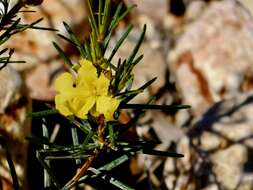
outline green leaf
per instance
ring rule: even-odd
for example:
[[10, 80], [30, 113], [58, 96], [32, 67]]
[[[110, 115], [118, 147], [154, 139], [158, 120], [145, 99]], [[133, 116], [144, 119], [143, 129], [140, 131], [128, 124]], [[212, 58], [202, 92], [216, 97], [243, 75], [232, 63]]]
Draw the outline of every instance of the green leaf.
[[93, 9], [92, 11], [90, 0], [87, 0], [87, 3], [90, 15], [89, 20], [89, 21], [91, 25], [92, 31], [93, 31], [95, 36], [98, 37], [99, 36], [99, 32], [97, 26], [97, 24], [93, 13]]
[[[153, 83], [157, 78], [158, 77], [156, 77], [152, 79], [136, 90], [134, 91], [138, 92], [138, 91], [142, 92], [143, 91]], [[129, 96], [124, 98], [122, 102], [122, 104], [125, 104], [131, 100], [136, 96], [139, 94], [137, 93], [132, 93], [134, 94], [130, 95]]]
[[[108, 182], [122, 190], [135, 190], [129, 186], [118, 180], [113, 177], [110, 176], [106, 174], [103, 175], [99, 177], [103, 178], [102, 179]], [[90, 169], [90, 171], [91, 171], [97, 175], [99, 175], [101, 172], [98, 170], [94, 169]]]
[[[79, 141], [77, 130], [76, 128], [72, 127], [71, 126], [71, 131], [73, 144], [74, 146], [78, 146], [80, 144]], [[75, 159], [76, 165], [80, 165], [81, 164], [81, 160], [80, 159], [76, 159], [76, 161]]]
[[133, 28], [133, 25], [129, 25], [126, 30], [123, 34], [119, 40], [116, 44], [111, 53], [108, 59], [108, 60], [110, 63], [112, 59], [118, 50], [119, 48], [127, 37]]
[[48, 173], [50, 176], [52, 181], [57, 188], [60, 189], [60, 185], [56, 178], [51, 169], [44, 160], [41, 156], [39, 152], [37, 150], [36, 153], [36, 157], [40, 163]]
[[91, 129], [85, 138], [84, 141], [81, 146], [85, 148], [88, 144], [91, 138], [93, 137], [94, 133]]
[[[128, 7], [126, 11], [121, 15], [119, 17], [118, 13], [119, 14], [121, 10], [121, 7], [118, 11], [118, 8], [115, 14], [115, 17], [113, 17], [113, 22], [112, 20], [111, 24], [109, 28], [109, 31], [113, 31], [121, 20], [123, 20], [132, 10], [132, 9], [136, 7], [136, 5], [131, 5], [133, 6]], [[122, 7], [122, 4], [121, 5]]]
[[61, 34], [57, 34], [60, 38], [64, 39], [66, 42], [70, 43], [75, 46], [77, 45], [75, 42], [65, 36]]
[[120, 181], [112, 177], [107, 175], [105, 172], [108, 172], [122, 164], [128, 160], [129, 160], [129, 156], [127, 155], [122, 155], [122, 156], [103, 166], [97, 169], [93, 168], [88, 169], [95, 174], [91, 176], [87, 175], [84, 176], [79, 179], [78, 184], [82, 183], [84, 181], [88, 178], [90, 177], [91, 178], [101, 177], [103, 179], [109, 182], [115, 186], [123, 190], [132, 190], [134, 189], [126, 185]]
[[36, 136], [29, 136], [25, 138], [27, 139], [27, 140], [32, 142], [33, 143], [41, 146], [46, 145], [49, 147], [58, 148], [62, 147], [58, 145], [55, 145], [55, 144], [48, 141], [48, 139], [35, 137]]
[[127, 66], [129, 66], [133, 61], [136, 55], [137, 54], [141, 44], [143, 41], [145, 36], [146, 30], [146, 25], [144, 25], [143, 29], [138, 41], [137, 42], [132, 52], [127, 60]]
[[107, 123], [107, 125], [109, 132], [109, 140], [113, 148], [114, 146], [115, 148], [115, 141], [117, 137], [117, 136], [114, 131], [114, 125], [111, 123]]
[[67, 65], [71, 68], [73, 65], [68, 55], [54, 42], [53, 43], [53, 44], [56, 49], [61, 57]]
[[63, 24], [66, 30], [67, 31], [70, 38], [73, 43], [79, 46], [81, 45], [79, 40], [74, 33], [69, 25], [65, 22], [63, 22]]
[[187, 109], [191, 107], [192, 106], [186, 105], [163, 105], [141, 104], [122, 104], [121, 106], [120, 104], [120, 109], [145, 109], [162, 110], [166, 111], [182, 109]]
[[49, 109], [51, 110], [47, 110], [36, 112], [31, 112], [26, 115], [29, 117], [42, 117], [50, 115], [58, 114], [59, 113], [58, 110], [54, 109]]
[[103, 14], [101, 26], [100, 33], [100, 38], [103, 39], [106, 31], [107, 31], [109, 19], [110, 8], [111, 0], [106, 0], [105, 3]]
[[113, 32], [112, 26], [115, 24], [118, 19], [120, 12], [122, 8], [122, 3], [120, 3], [117, 7], [116, 11], [113, 17], [110, 25], [108, 30], [108, 34], [105, 38], [104, 45], [104, 49], [107, 49], [108, 46], [112, 36]]
[[59, 36], [68, 41], [69, 41], [74, 44], [80, 53], [82, 57], [86, 57], [87, 56], [84, 49], [81, 44], [80, 40], [79, 39], [75, 34], [69, 25], [65, 22], [63, 22], [65, 28], [68, 33], [68, 34], [70, 38], [71, 39], [66, 38], [65, 36], [59, 35]]

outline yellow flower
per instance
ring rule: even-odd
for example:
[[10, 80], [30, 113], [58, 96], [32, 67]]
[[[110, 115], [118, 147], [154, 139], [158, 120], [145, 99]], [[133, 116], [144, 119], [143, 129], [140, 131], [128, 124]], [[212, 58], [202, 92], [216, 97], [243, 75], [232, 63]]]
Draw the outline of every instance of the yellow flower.
[[112, 97], [108, 92], [110, 81], [109, 79], [105, 77], [102, 72], [98, 78], [97, 70], [90, 61], [82, 59], [80, 62], [80, 67], [77, 72], [77, 76], [73, 77], [70, 73], [66, 72], [60, 75], [55, 81], [55, 89], [57, 92], [55, 99], [56, 108], [61, 114], [65, 116], [74, 115], [82, 119], [86, 119], [89, 112], [96, 117], [103, 114], [107, 121], [113, 120], [113, 115], [115, 111], [118, 107], [120, 102], [118, 99]]

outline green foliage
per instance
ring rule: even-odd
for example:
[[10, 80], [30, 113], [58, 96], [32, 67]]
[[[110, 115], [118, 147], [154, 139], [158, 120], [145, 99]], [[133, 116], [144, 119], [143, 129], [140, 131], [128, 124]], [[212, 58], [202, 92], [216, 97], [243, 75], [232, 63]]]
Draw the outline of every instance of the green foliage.
[[[0, 0], [0, 8], [1, 6], [0, 13], [0, 46], [4, 44], [7, 41], [14, 35], [18, 33], [22, 32], [28, 29], [33, 29], [48, 30], [57, 31], [54, 29], [50, 28], [46, 28], [37, 26], [38, 23], [42, 21], [42, 18], [39, 19], [31, 23], [27, 24], [21, 23], [21, 18], [19, 18], [18, 14], [25, 11], [22, 9], [25, 9], [28, 4], [33, 4], [31, 3], [36, 1], [22, 1], [20, 0], [15, 2], [15, 4], [11, 6], [9, 5], [11, 4], [9, 0]], [[24, 61], [12, 61], [11, 58], [14, 52], [14, 49], [8, 49], [6, 48], [0, 51], [0, 70], [4, 68], [8, 63], [24, 63]]]

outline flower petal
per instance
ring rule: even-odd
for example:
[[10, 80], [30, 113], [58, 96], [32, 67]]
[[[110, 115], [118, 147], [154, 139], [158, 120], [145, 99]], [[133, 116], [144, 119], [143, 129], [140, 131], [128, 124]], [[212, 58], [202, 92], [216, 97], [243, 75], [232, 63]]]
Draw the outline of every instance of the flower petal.
[[106, 120], [109, 121], [114, 120], [113, 115], [117, 108], [118, 108], [120, 101], [118, 99], [110, 97], [111, 96], [101, 96], [97, 98], [96, 103], [96, 111], [100, 113], [100, 114], [104, 114]]
[[70, 97], [62, 95], [58, 94], [60, 95], [56, 95], [55, 98], [55, 102], [56, 108], [60, 113], [61, 114], [65, 116], [73, 115], [73, 113], [70, 109], [68, 105], [68, 98]]
[[78, 79], [79, 83], [82, 83], [82, 79], [83, 80], [87, 83], [85, 84], [89, 84], [93, 83], [93, 81], [97, 79], [97, 69], [93, 66], [92, 62], [89, 61], [85, 59], [81, 59], [80, 63], [81, 65], [81, 66], [78, 70]]
[[54, 83], [55, 90], [58, 92], [64, 93], [65, 92], [71, 91], [73, 88], [73, 84], [74, 82], [73, 77], [70, 73], [66, 72], [62, 74], [58, 77], [56, 79]]
[[79, 109], [78, 110], [75, 114], [77, 117], [84, 119], [86, 119], [88, 113], [91, 108], [92, 110], [93, 105], [94, 107], [95, 101], [95, 97], [90, 97], [86, 99], [83, 103], [82, 107]]
[[105, 76], [102, 72], [100, 76], [95, 82], [96, 93], [97, 95], [106, 96], [108, 93], [109, 86], [110, 84], [110, 80], [107, 78]]

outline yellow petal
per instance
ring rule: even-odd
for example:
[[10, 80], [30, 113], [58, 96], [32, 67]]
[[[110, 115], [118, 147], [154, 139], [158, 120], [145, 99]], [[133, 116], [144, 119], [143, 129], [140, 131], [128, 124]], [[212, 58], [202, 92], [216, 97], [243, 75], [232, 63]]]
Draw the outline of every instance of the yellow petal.
[[88, 84], [93, 82], [93, 81], [97, 79], [97, 69], [93, 66], [92, 62], [89, 61], [85, 59], [81, 59], [80, 63], [81, 67], [78, 70], [78, 80], [80, 81], [85, 80]]
[[97, 98], [96, 103], [96, 111], [101, 114], [104, 114], [105, 119], [108, 121], [114, 120], [113, 115], [117, 108], [118, 108], [120, 101], [118, 99], [107, 96], [101, 96]]
[[96, 111], [96, 106], [93, 106], [91, 110], [89, 112], [92, 116], [97, 117], [100, 115], [99, 112]]
[[86, 118], [89, 111], [90, 110], [91, 110], [95, 103], [95, 97], [90, 97], [86, 99], [83, 103], [81, 108], [79, 109], [78, 110], [75, 115], [80, 118], [84, 119]]
[[105, 77], [103, 73], [102, 72], [100, 76], [95, 82], [96, 93], [97, 95], [106, 96], [108, 94], [109, 84], [110, 86], [110, 81], [109, 79]]
[[63, 95], [56, 95], [55, 98], [55, 102], [56, 108], [60, 113], [61, 114], [65, 116], [73, 115], [73, 113], [70, 109], [68, 105], [68, 97]]
[[64, 93], [65, 92], [71, 91], [73, 87], [73, 83], [74, 83], [73, 77], [70, 73], [66, 72], [62, 74], [58, 77], [56, 79], [54, 83], [55, 90], [58, 92]]

